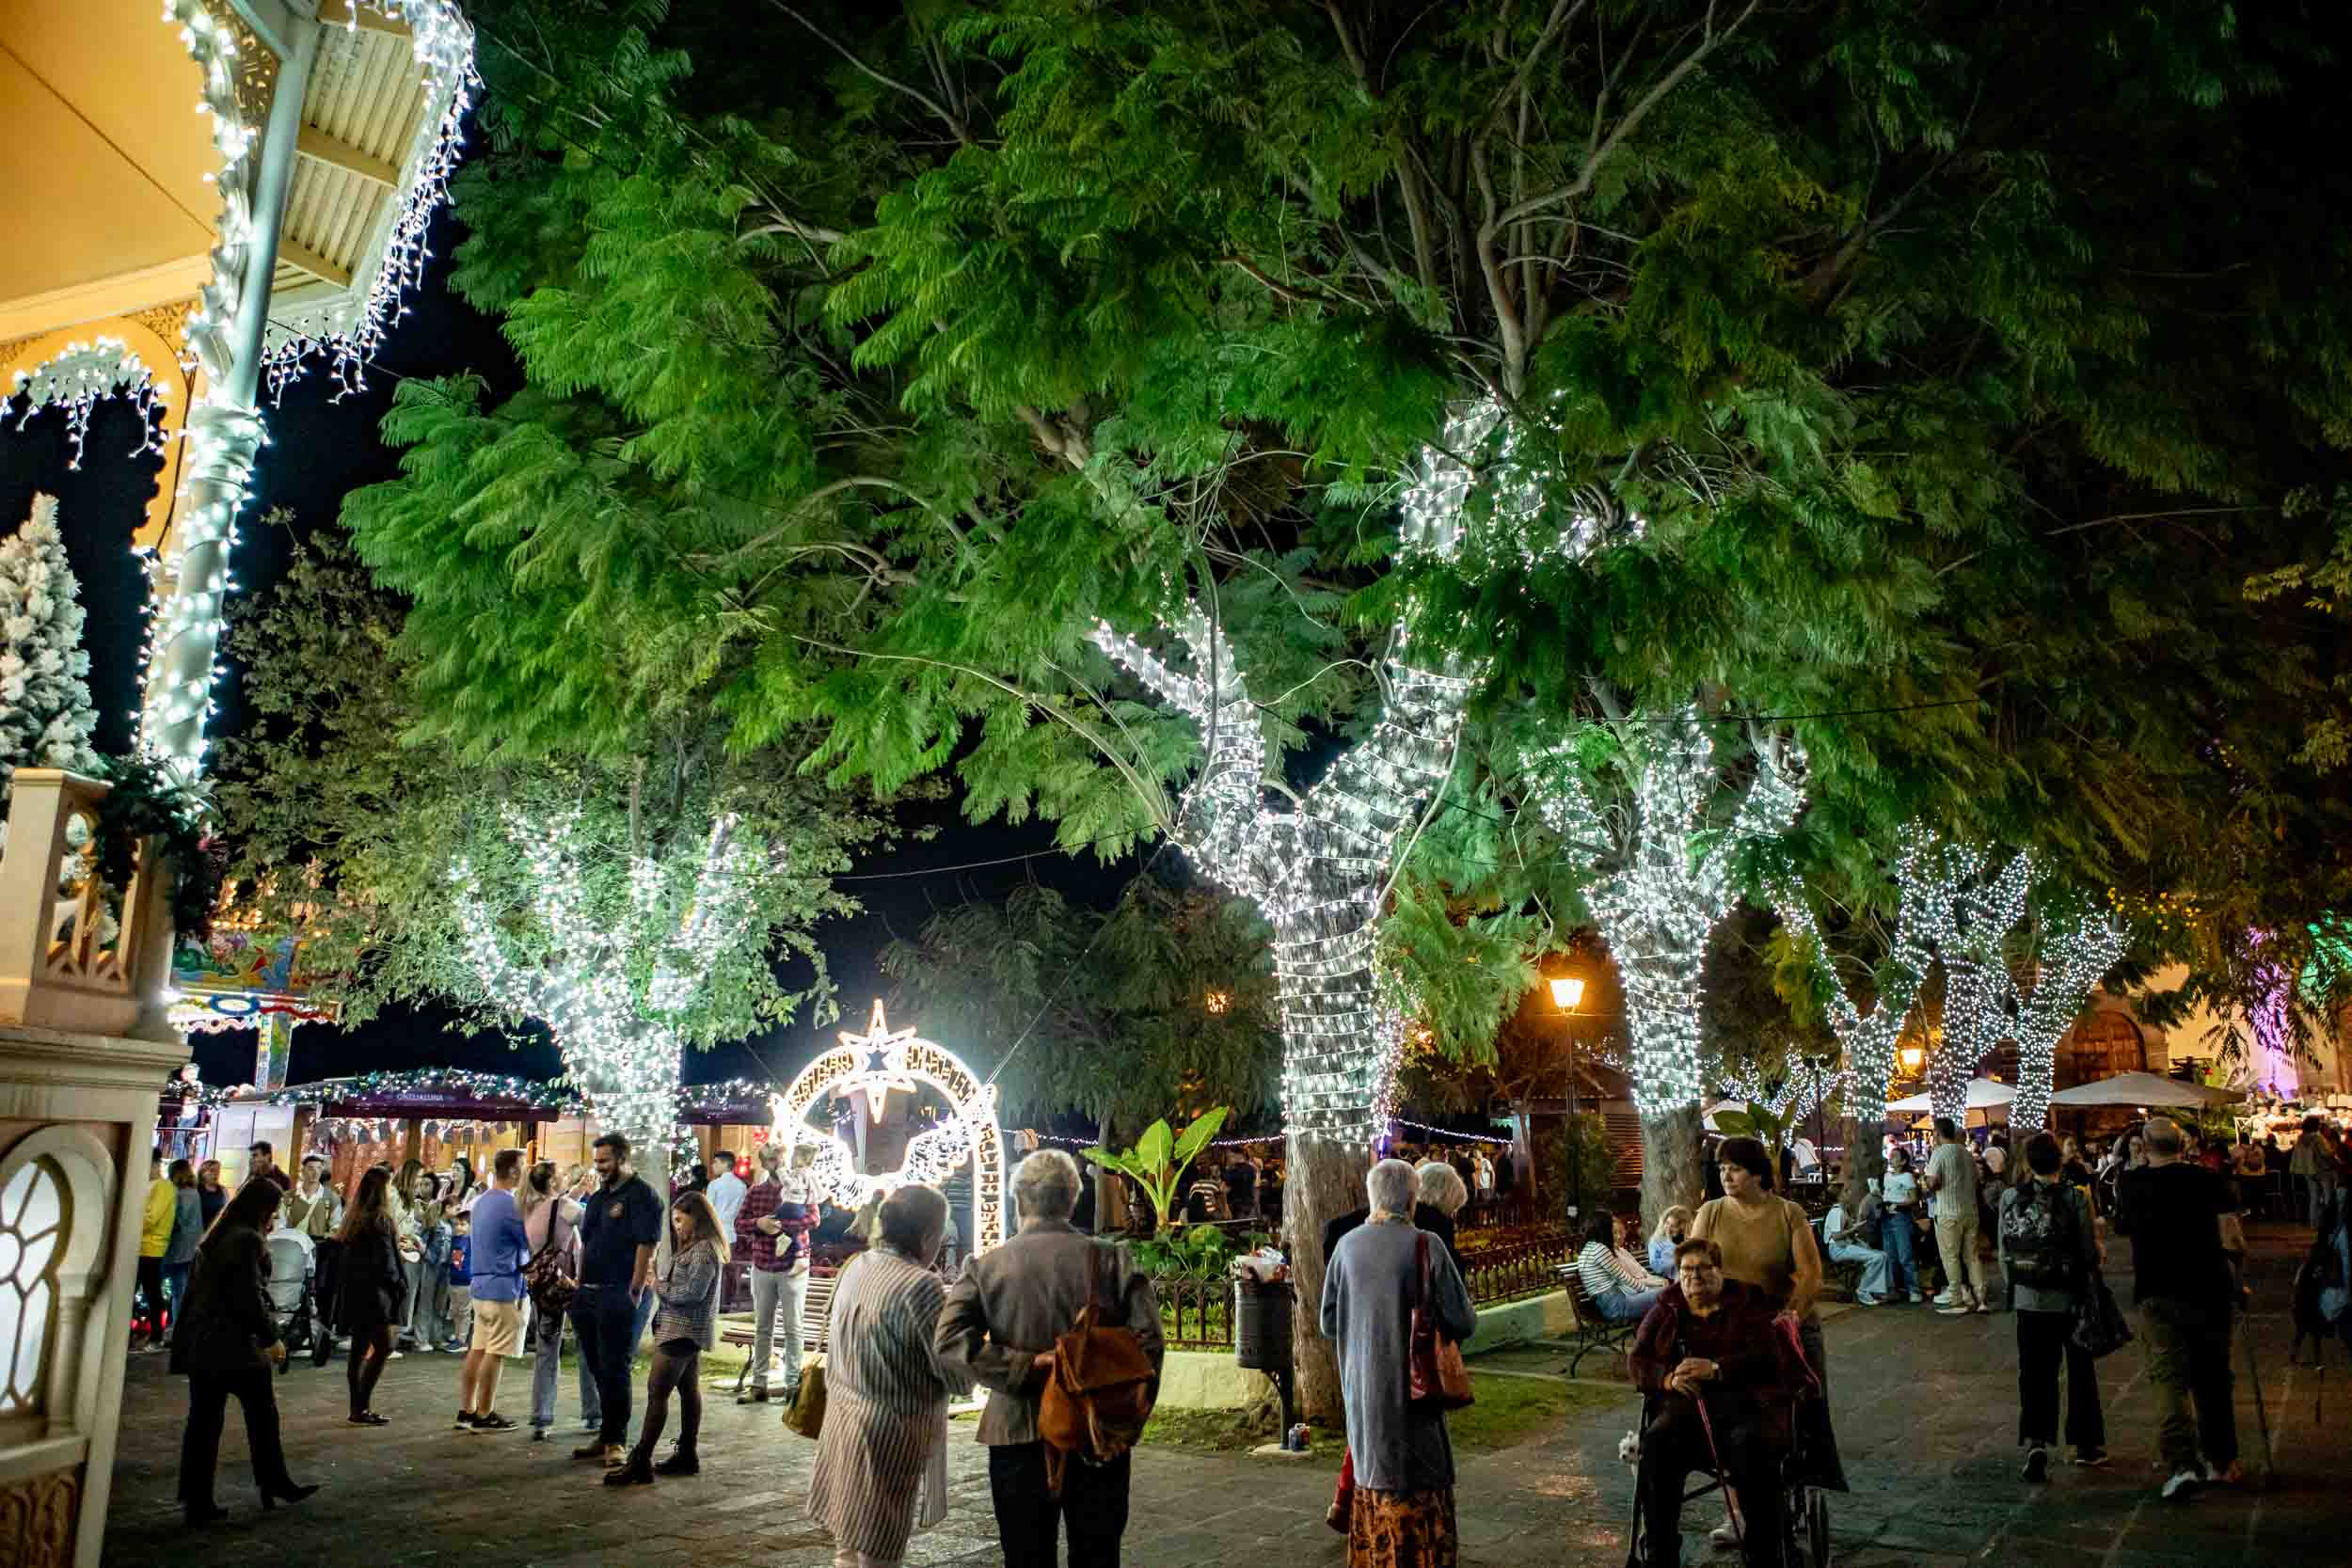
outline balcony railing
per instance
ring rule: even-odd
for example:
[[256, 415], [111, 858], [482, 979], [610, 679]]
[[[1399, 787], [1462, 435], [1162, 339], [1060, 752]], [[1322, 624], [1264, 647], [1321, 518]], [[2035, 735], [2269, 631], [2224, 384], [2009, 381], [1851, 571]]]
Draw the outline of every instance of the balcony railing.
[[99, 814], [111, 787], [103, 782], [56, 769], [22, 768], [11, 779], [7, 844], [0, 855], [0, 1023], [89, 1035], [176, 1039], [164, 1018], [172, 935], [164, 869], [151, 843], [143, 844], [128, 886], [116, 887], [103, 876]]

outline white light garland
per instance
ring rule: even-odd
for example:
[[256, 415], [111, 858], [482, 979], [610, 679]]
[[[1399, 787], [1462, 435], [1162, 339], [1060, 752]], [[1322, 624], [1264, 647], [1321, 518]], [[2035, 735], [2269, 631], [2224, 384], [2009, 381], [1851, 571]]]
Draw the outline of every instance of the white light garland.
[[98, 401], [116, 394], [132, 399], [140, 418], [142, 439], [124, 455], [134, 457], [147, 451], [164, 455], [159, 416], [169, 400], [168, 387], [154, 380], [152, 368], [120, 339], [98, 333], [92, 341], [72, 341], [58, 355], [38, 365], [12, 372], [11, 384], [0, 397], [0, 411], [18, 397], [24, 401], [17, 427], [20, 432], [44, 408], [63, 409], [72, 453], [68, 467], [80, 471], [89, 423]]
[[2015, 1031], [2021, 1063], [2010, 1115], [2012, 1128], [2043, 1128], [2054, 1084], [2056, 1045], [2074, 1022], [2085, 1002], [2126, 951], [2130, 942], [2125, 927], [2103, 912], [2091, 911], [2046, 926], [2030, 993], [2021, 993]]
[[1702, 968], [1709, 934], [1738, 900], [1730, 865], [1742, 846], [1786, 833], [1803, 809], [1805, 759], [1794, 739], [1774, 734], [1762, 738], [1755, 770], [1727, 830], [1709, 830], [1708, 816], [1730, 785], [1715, 764], [1713, 743], [1695, 706], [1652, 722], [1645, 716], [1617, 730], [1632, 788], [1626, 808], [1606, 818], [1595, 805], [1569, 742], [1562, 742], [1534, 763], [1537, 810], [1563, 838], [1608, 867], [1586, 889], [1586, 900], [1623, 977], [1636, 1105], [1650, 1119], [1697, 1105], [1701, 1093]]
[[[882, 999], [875, 1000], [866, 1032], [839, 1031], [839, 1045], [807, 1065], [784, 1093], [771, 1098], [772, 1139], [788, 1150], [804, 1146], [816, 1148], [814, 1178], [837, 1205], [855, 1211], [872, 1196], [909, 1184], [940, 1185], [970, 1165], [975, 1170], [967, 1235], [976, 1253], [1005, 1240], [1003, 1139], [997, 1119], [997, 1089], [980, 1080], [956, 1054], [919, 1036], [915, 1028], [890, 1029]], [[911, 1137], [897, 1171], [870, 1175], [858, 1171], [855, 1149], [840, 1134], [820, 1132], [805, 1124], [809, 1109], [827, 1095], [867, 1091], [900, 1084], [930, 1085], [949, 1102], [949, 1112], [939, 1124]]]
[[[745, 935], [752, 911], [756, 853], [734, 842], [732, 817], [719, 818], [706, 841], [682, 909], [660, 893], [676, 880], [668, 870], [636, 856], [629, 865], [630, 895], [627, 918], [611, 928], [599, 926], [589, 911], [575, 811], [541, 832], [511, 808], [503, 819], [509, 842], [524, 856], [531, 884], [531, 911], [545, 932], [549, 958], [535, 967], [508, 958], [470, 866], [461, 863], [451, 873], [467, 957], [490, 1001], [519, 1017], [543, 1021], [554, 1035], [570, 1077], [582, 1090], [602, 1124], [624, 1132], [639, 1148], [667, 1147], [678, 1112], [681, 1042], [669, 1019], [691, 1004], [717, 955]], [[653, 972], [641, 991], [630, 971], [650, 956]]]
[[1809, 1116], [1847, 1081], [1846, 1070], [1804, 1058], [1789, 1062], [1780, 1075], [1768, 1081], [1752, 1062], [1716, 1062], [1709, 1075], [1720, 1097], [1760, 1106], [1775, 1117], [1792, 1125]]

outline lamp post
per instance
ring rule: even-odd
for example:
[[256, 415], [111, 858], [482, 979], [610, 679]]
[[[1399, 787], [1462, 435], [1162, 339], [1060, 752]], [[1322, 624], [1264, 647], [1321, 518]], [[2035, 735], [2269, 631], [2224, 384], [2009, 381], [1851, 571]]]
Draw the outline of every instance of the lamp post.
[[[1567, 1130], [1572, 1149], [1578, 1135], [1576, 1121], [1578, 1111], [1577, 1069], [1577, 1023], [1586, 982], [1581, 975], [1552, 976], [1548, 983], [1554, 1004], [1567, 1021], [1568, 1058], [1566, 1080]], [[1571, 1162], [1571, 1214], [1581, 1216], [1581, 1156], [1573, 1156]]]

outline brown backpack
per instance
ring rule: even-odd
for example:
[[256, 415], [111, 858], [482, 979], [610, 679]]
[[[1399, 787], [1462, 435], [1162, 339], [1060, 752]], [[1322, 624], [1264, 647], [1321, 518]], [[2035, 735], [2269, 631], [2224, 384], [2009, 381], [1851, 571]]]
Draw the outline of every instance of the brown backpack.
[[1131, 1450], [1152, 1415], [1158, 1374], [1134, 1332], [1123, 1324], [1124, 1309], [1107, 1294], [1110, 1251], [1100, 1245], [1089, 1246], [1090, 1298], [1069, 1330], [1056, 1339], [1054, 1368], [1041, 1398], [1038, 1425], [1046, 1449], [1049, 1493], [1060, 1497], [1067, 1462], [1073, 1456], [1096, 1465], [1112, 1462]]

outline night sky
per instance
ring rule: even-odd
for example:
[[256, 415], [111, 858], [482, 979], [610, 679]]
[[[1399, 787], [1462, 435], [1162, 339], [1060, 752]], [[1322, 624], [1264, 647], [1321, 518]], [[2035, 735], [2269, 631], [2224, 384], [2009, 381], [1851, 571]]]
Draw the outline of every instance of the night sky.
[[[269, 433], [231, 567], [243, 594], [265, 590], [285, 573], [296, 534], [336, 526], [341, 498], [354, 488], [397, 476], [397, 457], [378, 441], [377, 427], [399, 378], [477, 372], [500, 397], [520, 386], [520, 370], [492, 324], [445, 289], [446, 261], [463, 229], [445, 212], [436, 227], [437, 272], [368, 373], [368, 389], [335, 400], [339, 383], [318, 371], [295, 384], [265, 420]], [[901, 813], [905, 827], [939, 826], [937, 837], [882, 853], [842, 883], [868, 911], [821, 930], [844, 1020], [817, 1030], [808, 1017], [738, 1045], [691, 1053], [683, 1068], [688, 1082], [791, 1076], [844, 1024], [862, 1028], [871, 997], [883, 992], [875, 959], [893, 932], [911, 936], [933, 910], [974, 898], [1000, 899], [1025, 878], [1050, 882], [1074, 898], [1105, 905], [1133, 872], [1133, 863], [1108, 868], [1052, 852], [1050, 826], [967, 825], [952, 802], [925, 802]], [[0, 427], [0, 530], [14, 531], [37, 490], [56, 495], [70, 559], [80, 582], [102, 752], [127, 750], [136, 711], [146, 580], [129, 546], [160, 460], [123, 456], [140, 438], [133, 406], [119, 398], [99, 405], [79, 472], [72, 470], [63, 418], [54, 410]], [[301, 1082], [362, 1070], [450, 1066], [548, 1077], [562, 1070], [553, 1044], [534, 1026], [514, 1046], [494, 1033], [453, 1032], [450, 1014], [433, 1008], [389, 1012], [354, 1030], [305, 1025], [295, 1031], [289, 1079]], [[254, 1036], [237, 1032], [195, 1037], [192, 1043], [205, 1082], [237, 1084], [252, 1077]], [[244, 719], [233, 668], [216, 695], [222, 706], [212, 734], [234, 733]], [[940, 1041], [977, 1061], [991, 1059], [987, 1041]], [[294, 532], [259, 524], [277, 506], [294, 511]]]

